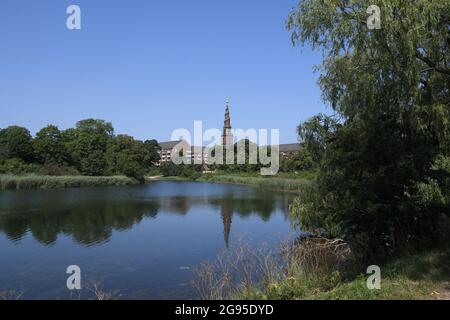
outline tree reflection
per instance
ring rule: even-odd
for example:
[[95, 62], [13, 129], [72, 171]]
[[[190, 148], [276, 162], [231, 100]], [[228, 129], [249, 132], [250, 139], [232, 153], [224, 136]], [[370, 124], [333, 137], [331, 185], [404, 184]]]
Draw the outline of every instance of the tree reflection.
[[68, 208], [57, 210], [28, 211], [19, 213], [18, 212], [4, 213], [0, 215], [0, 228], [10, 240], [17, 241], [23, 238], [28, 230], [36, 240], [45, 245], [53, 245], [56, 241], [59, 234], [70, 235], [76, 241], [81, 244], [88, 246], [108, 241], [111, 236], [113, 230], [123, 231], [129, 229], [146, 217], [156, 217], [158, 210], [158, 202], [121, 201], [114, 201], [110, 202], [94, 202], [84, 203]]
[[273, 213], [279, 208], [287, 215], [291, 197], [288, 195], [278, 193], [274, 193], [266, 190], [255, 189], [255, 193], [249, 197], [244, 197], [231, 192], [226, 193], [223, 197], [209, 199], [208, 203], [220, 209], [221, 219], [222, 217], [224, 241], [227, 248], [229, 245], [229, 240], [231, 231], [231, 227], [233, 219], [233, 215], [236, 214], [242, 218], [248, 217], [252, 215], [257, 215], [264, 221], [268, 221]]
[[229, 246], [229, 238], [231, 230], [232, 219], [233, 215], [233, 206], [231, 201], [223, 201], [220, 206], [220, 213], [222, 218], [223, 226], [223, 232], [225, 244], [228, 249]]
[[225, 245], [229, 245], [232, 222], [235, 214], [242, 218], [257, 215], [264, 221], [268, 221], [273, 213], [278, 209], [286, 213], [290, 200], [289, 196], [261, 190], [256, 190], [253, 194], [244, 194], [234, 191], [226, 192], [221, 195], [191, 196], [169, 196], [132, 198], [132, 196], [121, 197], [77, 198], [75, 202], [60, 198], [53, 203], [50, 199], [36, 204], [31, 202], [25, 206], [10, 205], [10, 207], [3, 205], [0, 211], [0, 232], [4, 233], [10, 241], [16, 242], [20, 240], [29, 232], [38, 241], [47, 247], [55, 244], [59, 235], [71, 236], [78, 243], [85, 246], [90, 246], [107, 242], [111, 237], [114, 230], [119, 231], [127, 230], [147, 218], [154, 218], [160, 213], [173, 213], [179, 215], [185, 215], [200, 206], [207, 206], [219, 213], [223, 226], [223, 234]]

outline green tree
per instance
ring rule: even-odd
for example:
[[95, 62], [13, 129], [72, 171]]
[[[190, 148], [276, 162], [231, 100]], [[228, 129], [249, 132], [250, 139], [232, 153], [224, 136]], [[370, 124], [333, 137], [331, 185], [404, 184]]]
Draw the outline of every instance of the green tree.
[[160, 167], [161, 174], [166, 177], [173, 176], [180, 176], [182, 173], [183, 172], [182, 167], [184, 165], [177, 165], [170, 161], [168, 162], [163, 162]]
[[[6, 160], [8, 157], [8, 151], [6, 145], [0, 144], [0, 161]], [[0, 131], [1, 133], [1, 128]]]
[[137, 140], [130, 136], [126, 135], [118, 135], [114, 140], [109, 143], [106, 157], [108, 164], [109, 172], [113, 174], [122, 174], [142, 180], [145, 173], [151, 164], [149, 160], [150, 158], [150, 151], [147, 145], [141, 141]]
[[33, 150], [32, 137], [28, 129], [22, 127], [16, 126], [10, 126], [10, 127], [0, 130], [0, 148], [2, 151], [4, 157], [9, 158], [16, 158], [20, 159], [25, 162], [29, 163], [33, 161], [34, 157], [33, 158], [34, 153]]
[[69, 164], [75, 167], [79, 168], [79, 159], [77, 159], [77, 155], [75, 151], [76, 149], [76, 144], [78, 137], [78, 131], [74, 128], [68, 128], [68, 129], [61, 131], [61, 137], [64, 145], [67, 152], [67, 160]]
[[144, 145], [148, 153], [147, 157], [145, 161], [148, 162], [149, 166], [154, 165], [160, 160], [160, 155], [159, 150], [160, 152], [161, 148], [158, 143], [157, 140], [146, 140], [145, 142], [144, 140]]
[[40, 163], [45, 164], [55, 164], [62, 165], [67, 163], [68, 157], [66, 149], [62, 135], [60, 131], [57, 126], [49, 125], [42, 129], [37, 133], [35, 138], [33, 142], [34, 146], [34, 150], [37, 158]]
[[285, 156], [281, 157], [281, 162], [280, 167], [281, 171], [286, 172], [290, 172], [310, 170], [314, 168], [315, 164], [314, 160], [310, 153], [307, 149], [303, 147], [303, 148], [291, 156]]
[[323, 114], [319, 114], [299, 125], [297, 129], [298, 134], [301, 142], [303, 146], [307, 151], [307, 152], [312, 158], [315, 163], [319, 163], [321, 160], [325, 151], [328, 140], [330, 139], [337, 129], [339, 125], [337, 121], [333, 117], [327, 116]]
[[[325, 149], [317, 183], [293, 208], [294, 217], [302, 228], [312, 230], [324, 230], [331, 236], [340, 236], [350, 241], [359, 252], [366, 254], [392, 254], [407, 247], [420, 248], [435, 243], [439, 227], [450, 215], [448, 202], [442, 201], [440, 196], [449, 192], [444, 182], [449, 176], [444, 170], [438, 170], [435, 164], [442, 157], [447, 159], [449, 154], [450, 89], [450, 40], [448, 28], [450, 0], [421, 0], [413, 2], [394, 0], [356, 0], [352, 1], [332, 0], [303, 0], [289, 17], [287, 24], [293, 35], [293, 44], [310, 44], [325, 51], [319, 82], [325, 100], [342, 119], [342, 124], [325, 142]], [[366, 9], [373, 3], [381, 8], [382, 29], [368, 30]]]
[[114, 135], [114, 130], [111, 123], [95, 119], [88, 119], [77, 122], [75, 130], [71, 130], [65, 134], [65, 137], [71, 139], [67, 141], [67, 145], [71, 152], [72, 158], [77, 168], [82, 174], [96, 176], [105, 175], [107, 168], [106, 153], [108, 145], [112, 140]]
[[76, 129], [82, 132], [87, 133], [94, 135], [98, 135], [109, 138], [112, 138], [114, 134], [114, 130], [112, 124], [103, 120], [95, 119], [89, 118], [91, 119], [82, 120], [77, 122], [76, 125]]
[[[212, 170], [218, 169], [227, 172], [255, 172], [261, 169], [261, 165], [258, 160], [258, 145], [248, 139], [242, 139], [235, 143], [234, 143], [232, 152], [233, 154], [233, 164], [227, 164], [227, 157], [228, 149], [222, 146], [223, 150], [223, 164], [217, 164], [210, 166]], [[250, 159], [250, 153], [256, 152], [253, 154], [256, 158]], [[212, 150], [212, 156], [215, 156], [215, 150]], [[267, 151], [270, 155], [270, 146]], [[249, 163], [255, 161], [257, 163]], [[238, 163], [239, 161], [244, 163]]]

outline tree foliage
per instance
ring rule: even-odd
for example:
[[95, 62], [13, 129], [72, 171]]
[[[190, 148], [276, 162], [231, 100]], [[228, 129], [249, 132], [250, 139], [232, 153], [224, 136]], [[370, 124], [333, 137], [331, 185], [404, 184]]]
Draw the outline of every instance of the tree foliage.
[[280, 166], [280, 170], [283, 172], [294, 172], [311, 170], [315, 168], [316, 164], [309, 150], [304, 147], [302, 149], [290, 156], [281, 157]]
[[147, 163], [154, 164], [158, 163], [160, 159], [160, 155], [159, 150], [160, 152], [161, 148], [157, 141], [157, 140], [152, 139], [154, 140], [148, 140], [144, 141], [144, 145], [147, 151], [146, 157], [147, 156], [146, 160], [145, 160]]
[[[312, 141], [323, 153], [318, 182], [293, 208], [294, 217], [302, 228], [324, 232], [332, 236], [345, 237], [364, 253], [394, 253], [407, 247], [420, 248], [437, 241], [439, 227], [450, 216], [448, 192], [449, 172], [441, 168], [449, 160], [450, 114], [450, 38], [448, 26], [450, 7], [450, 0], [420, 0], [415, 2], [395, 0], [303, 0], [289, 17], [287, 24], [293, 35], [294, 44], [309, 44], [323, 51], [324, 57], [319, 82], [325, 100], [342, 120], [340, 124], [325, 141], [312, 135]], [[368, 30], [366, 9], [373, 3], [381, 8], [381, 30]]]
[[132, 137], [127, 135], [119, 135], [109, 143], [107, 149], [105, 156], [107, 160], [109, 173], [113, 174], [122, 173], [128, 176], [139, 178], [145, 174], [146, 168], [148, 168], [150, 164], [150, 151], [142, 141], [136, 140]]
[[312, 158], [315, 163], [319, 163], [321, 160], [326, 149], [327, 144], [335, 131], [337, 130], [339, 124], [337, 120], [332, 117], [323, 114], [319, 114], [306, 121], [298, 126], [297, 130], [300, 140], [307, 152]]
[[90, 176], [112, 175], [121, 174], [142, 180], [145, 173], [159, 158], [157, 140], [148, 140], [143, 142], [126, 135], [115, 136], [112, 124], [103, 120], [93, 119], [78, 121], [75, 127], [60, 131], [55, 125], [49, 125], [37, 132], [34, 140], [28, 130], [20, 127], [10, 127], [0, 131], [0, 172], [18, 174], [33, 172], [54, 175], [63, 175], [80, 174]]
[[36, 136], [33, 141], [35, 155], [39, 162], [43, 164], [55, 164], [62, 165], [67, 164], [68, 160], [68, 154], [61, 132], [56, 125], [49, 125], [36, 133]]
[[34, 158], [33, 146], [32, 141], [32, 137], [28, 129], [22, 127], [16, 126], [10, 126], [10, 127], [0, 130], [0, 147], [5, 158], [17, 158], [23, 161], [32, 161]]

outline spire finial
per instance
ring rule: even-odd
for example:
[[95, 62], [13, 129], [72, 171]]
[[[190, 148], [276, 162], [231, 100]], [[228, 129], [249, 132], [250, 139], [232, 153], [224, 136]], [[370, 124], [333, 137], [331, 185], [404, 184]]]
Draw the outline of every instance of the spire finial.
[[228, 111], [229, 105], [229, 99], [227, 96], [226, 101], [226, 108]]

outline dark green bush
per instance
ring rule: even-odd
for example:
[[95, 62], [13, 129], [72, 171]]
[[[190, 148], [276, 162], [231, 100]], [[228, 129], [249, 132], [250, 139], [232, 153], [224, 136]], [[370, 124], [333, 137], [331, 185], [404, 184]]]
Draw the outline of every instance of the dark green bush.
[[39, 170], [39, 174], [41, 175], [56, 176], [76, 176], [80, 174], [77, 169], [74, 168], [74, 167], [58, 165], [56, 164], [50, 164], [48, 165], [43, 165]]
[[28, 164], [21, 160], [17, 158], [11, 158], [13, 159], [9, 159], [1, 161], [0, 162], [0, 173], [3, 174], [10, 174], [21, 175], [29, 173], [38, 173], [39, 171], [39, 166], [37, 165], [32, 164]]

